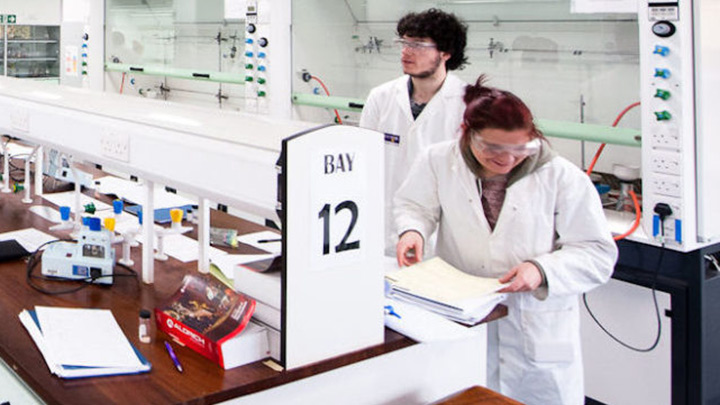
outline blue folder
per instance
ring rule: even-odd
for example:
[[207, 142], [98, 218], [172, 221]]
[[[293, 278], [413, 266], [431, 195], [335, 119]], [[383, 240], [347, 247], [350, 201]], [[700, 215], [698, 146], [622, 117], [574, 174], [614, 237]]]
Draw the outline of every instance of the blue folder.
[[[130, 343], [134, 351], [141, 363], [141, 367], [137, 368], [113, 367], [95, 367], [64, 365], [59, 365], [61, 371], [57, 374], [59, 378], [70, 379], [104, 376], [121, 375], [145, 373], [150, 371], [152, 367], [150, 363], [135, 346]], [[40, 325], [35, 310], [25, 310], [30, 316], [41, 333]]]
[[[184, 218], [188, 212], [192, 210], [193, 206], [191, 205], [185, 205], [177, 207], [156, 209], [154, 211], [155, 223], [164, 224], [171, 223], [170, 210], [176, 208], [182, 209], [184, 213]], [[142, 205], [135, 205], [131, 206], [125, 205], [124, 210], [138, 216], [138, 212], [142, 212]]]

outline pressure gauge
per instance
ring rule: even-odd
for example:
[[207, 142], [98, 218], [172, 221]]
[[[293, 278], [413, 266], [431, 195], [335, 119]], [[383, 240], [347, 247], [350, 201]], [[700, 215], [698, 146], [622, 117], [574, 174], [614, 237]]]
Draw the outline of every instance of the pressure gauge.
[[654, 34], [660, 37], [664, 38], [672, 36], [676, 30], [675, 25], [668, 21], [658, 21], [652, 26], [652, 30]]

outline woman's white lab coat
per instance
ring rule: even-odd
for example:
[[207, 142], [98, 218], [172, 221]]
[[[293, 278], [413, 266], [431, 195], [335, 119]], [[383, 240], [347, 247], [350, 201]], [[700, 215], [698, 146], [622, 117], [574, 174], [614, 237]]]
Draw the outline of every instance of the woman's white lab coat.
[[404, 180], [412, 164], [422, 151], [432, 144], [458, 138], [460, 126], [465, 108], [463, 98], [467, 84], [452, 74], [448, 74], [442, 86], [425, 107], [416, 120], [412, 117], [408, 88], [409, 75], [405, 75], [399, 78], [376, 87], [370, 93], [363, 109], [359, 126], [385, 133], [385, 187], [386, 245], [393, 253], [398, 234], [392, 230], [392, 197]]
[[584, 403], [583, 372], [580, 343], [578, 295], [606, 282], [612, 273], [618, 251], [606, 223], [598, 194], [586, 175], [566, 159], [555, 156], [509, 186], [495, 229], [491, 231], [481, 205], [478, 180], [465, 163], [461, 155], [458, 142], [447, 142], [432, 147], [414, 165], [407, 179], [395, 196], [396, 221], [399, 231], [418, 230], [426, 239], [439, 223], [436, 254], [463, 271], [476, 275], [498, 277], [519, 263], [530, 260], [540, 265], [546, 276], [547, 286], [533, 292], [515, 293], [506, 301], [509, 316], [489, 325], [488, 386], [526, 404], [580, 404]]

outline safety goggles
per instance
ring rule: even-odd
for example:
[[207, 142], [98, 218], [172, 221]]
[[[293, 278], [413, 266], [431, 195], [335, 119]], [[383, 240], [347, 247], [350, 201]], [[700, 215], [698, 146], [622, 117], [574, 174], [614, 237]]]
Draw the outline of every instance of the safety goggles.
[[394, 45], [401, 49], [406, 48], [412, 51], [421, 51], [436, 48], [436, 44], [431, 42], [413, 41], [403, 38], [399, 38], [394, 40]]
[[478, 151], [491, 156], [495, 156], [508, 153], [517, 158], [523, 158], [538, 153], [540, 149], [541, 145], [540, 139], [536, 138], [531, 141], [524, 144], [500, 144], [487, 142], [479, 135], [475, 133], [471, 137], [472, 144]]

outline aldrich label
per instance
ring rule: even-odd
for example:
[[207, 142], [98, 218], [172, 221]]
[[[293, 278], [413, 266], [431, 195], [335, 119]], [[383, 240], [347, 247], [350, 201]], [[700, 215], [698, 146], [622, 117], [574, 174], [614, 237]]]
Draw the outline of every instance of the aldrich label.
[[349, 172], [353, 171], [353, 164], [355, 157], [355, 152], [349, 153], [327, 154], [324, 155], [324, 174], [329, 174]]

